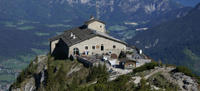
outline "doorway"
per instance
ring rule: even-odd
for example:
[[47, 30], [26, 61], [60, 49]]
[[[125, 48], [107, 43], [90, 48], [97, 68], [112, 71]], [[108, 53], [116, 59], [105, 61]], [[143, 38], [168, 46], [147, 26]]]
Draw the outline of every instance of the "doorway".
[[104, 47], [102, 43], [101, 47], [101, 51], [104, 51]]

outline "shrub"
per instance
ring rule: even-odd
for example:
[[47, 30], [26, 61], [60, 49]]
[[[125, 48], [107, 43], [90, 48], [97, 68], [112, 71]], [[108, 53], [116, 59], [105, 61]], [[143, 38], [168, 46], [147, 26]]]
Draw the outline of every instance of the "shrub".
[[98, 80], [98, 82], [103, 82], [107, 81], [107, 79], [109, 75], [109, 72], [108, 74], [107, 69], [105, 65], [102, 66], [102, 65], [97, 66], [99, 67], [95, 66], [90, 68], [89, 74], [87, 78], [87, 82], [94, 80]]
[[131, 51], [127, 51], [126, 54], [133, 54], [133, 52]]
[[177, 66], [175, 70], [172, 71], [175, 72], [181, 72], [188, 76], [195, 77], [195, 76], [192, 72], [191, 70], [186, 67], [182, 66], [178, 66], [178, 68]]
[[115, 80], [110, 82], [100, 83], [94, 84], [94, 87], [95, 91], [130, 91], [126, 89], [130, 88], [129, 87], [133, 85], [134, 84], [126, 84], [129, 82], [130, 78], [130, 76], [128, 75], [122, 75], [120, 76], [116, 79]]
[[71, 54], [69, 59], [72, 61], [74, 61], [74, 58]]
[[34, 66], [33, 61], [28, 65], [30, 66], [26, 66], [28, 67], [22, 71], [17, 78], [13, 85], [14, 86], [16, 87], [20, 87], [20, 83], [21, 83], [27, 78], [33, 75], [36, 70], [37, 65], [35, 65]]
[[129, 81], [131, 77], [128, 75], [123, 75], [119, 76], [116, 80], [113, 81], [116, 83], [118, 83], [119, 86], [122, 86]]
[[197, 77], [198, 84], [200, 84], [200, 77]]
[[104, 74], [100, 75], [100, 77], [98, 79], [97, 83], [106, 83], [108, 79], [108, 78], [107, 74]]
[[65, 87], [66, 83], [66, 77], [65, 79], [66, 75], [66, 72], [64, 70], [64, 65], [61, 65], [59, 69], [58, 69], [56, 73], [54, 73], [54, 70], [56, 66], [51, 66], [53, 65], [48, 64], [47, 74], [46, 83], [46, 88], [44, 88], [48, 91], [62, 91], [66, 90], [66, 85]]
[[146, 70], [153, 69], [154, 69], [155, 66], [158, 66], [158, 63], [154, 62], [150, 62], [152, 63], [147, 63], [140, 67], [133, 69], [133, 73], [141, 72]]

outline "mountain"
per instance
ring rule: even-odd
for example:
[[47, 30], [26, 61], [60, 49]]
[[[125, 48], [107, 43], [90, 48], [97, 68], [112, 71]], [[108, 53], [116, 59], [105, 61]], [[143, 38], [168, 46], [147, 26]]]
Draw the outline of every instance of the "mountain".
[[166, 14], [165, 13], [178, 9], [183, 8], [183, 6], [171, 0], [108, 0], [56, 0], [42, 0], [44, 1], [38, 0], [21, 0], [15, 1], [1, 0], [0, 3], [0, 13], [1, 11], [0, 19], [3, 20], [9, 19], [13, 20], [18, 20], [22, 19], [24, 20], [45, 21], [58, 21], [70, 19], [74, 21], [76, 20], [80, 20], [87, 19], [88, 16], [93, 15], [94, 15], [103, 20], [112, 22], [112, 23], [118, 21], [132, 21], [134, 20], [135, 22], [142, 21], [149, 21], [157, 17], [163, 17], [161, 16]]
[[107, 26], [106, 27], [110, 34], [113, 36], [124, 40], [129, 39], [136, 35], [136, 30], [146, 29], [154, 26], [166, 21], [172, 20], [186, 15], [191, 8], [190, 7], [186, 7], [171, 0], [0, 0], [0, 37], [1, 35], [0, 42], [1, 45], [0, 50], [0, 68], [2, 72], [0, 74], [0, 78], [6, 78], [4, 79], [0, 79], [0, 88], [7, 88], [10, 83], [14, 81], [19, 72], [27, 66], [33, 58], [37, 55], [45, 54], [49, 52], [49, 44], [48, 39], [51, 37], [59, 34], [66, 30], [67, 30], [76, 26], [80, 26], [83, 22], [88, 20], [91, 15], [95, 16], [101, 20], [106, 22]]
[[179, 67], [171, 66], [163, 64], [158, 67], [158, 63], [152, 62], [138, 68], [134, 69], [132, 73], [121, 75], [123, 74], [117, 75], [119, 74], [111, 71], [109, 71], [105, 65], [101, 65], [95, 66], [89, 68], [84, 66], [83, 64], [76, 60], [56, 60], [49, 56], [39, 56], [22, 72], [21, 72], [17, 79], [11, 86], [9, 90], [12, 91], [50, 91], [153, 91], [157, 90], [178, 91], [199, 91], [199, 82], [198, 77], [194, 76], [191, 71], [184, 67]]
[[184, 65], [188, 67], [193, 70], [196, 74], [200, 74], [200, 70], [199, 72], [200, 66], [200, 49], [200, 39], [199, 35], [200, 31], [199, 32], [200, 26], [200, 4], [198, 4], [195, 8], [190, 11], [187, 15], [181, 18], [172, 21], [166, 22], [150, 29], [144, 32], [139, 33], [134, 37], [132, 39], [128, 40], [128, 42], [141, 48], [150, 56], [157, 60], [161, 60], [167, 63], [180, 65]]
[[[180, 17], [186, 15], [190, 8], [184, 7], [181, 5], [176, 3], [171, 0], [108, 0], [48, 0], [20, 0], [14, 1], [4, 0], [0, 0], [0, 26], [2, 33], [0, 34], [2, 38], [0, 42], [4, 45], [0, 50], [1, 51], [6, 51], [1, 53], [0, 54], [1, 55], [0, 59], [6, 59], [6, 55], [15, 56], [20, 53], [21, 54], [25, 52], [30, 52], [32, 48], [39, 49], [47, 47], [47, 43], [42, 47], [38, 42], [39, 39], [42, 43], [47, 42], [47, 39], [59, 32], [66, 30], [75, 26], [83, 24], [82, 22], [88, 20], [89, 16], [94, 15], [101, 20], [107, 22], [107, 28], [112, 36], [126, 40], [128, 38], [132, 37], [135, 33], [134, 29], [141, 28], [147, 28], [169, 20], [172, 20]], [[3, 42], [8, 39], [11, 42]], [[17, 39], [15, 40], [11, 37], [16, 37]], [[12, 47], [12, 44], [17, 46]], [[137, 25], [133, 25], [134, 22]], [[41, 46], [34, 46], [39, 45]]]
[[200, 2], [199, 0], [175, 0], [182, 4], [186, 6], [194, 6]]

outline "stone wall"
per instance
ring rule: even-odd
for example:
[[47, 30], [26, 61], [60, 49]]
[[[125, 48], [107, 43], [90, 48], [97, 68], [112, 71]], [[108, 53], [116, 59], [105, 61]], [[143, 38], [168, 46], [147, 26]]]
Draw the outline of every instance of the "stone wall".
[[[73, 50], [74, 48], [78, 48], [79, 49], [79, 53], [85, 53], [83, 52], [88, 51], [89, 53], [89, 55], [95, 54], [99, 54], [106, 53], [110, 52], [118, 54], [122, 51], [120, 50], [126, 50], [126, 45], [125, 45], [121, 43], [110, 40], [102, 37], [97, 36], [95, 37], [94, 37], [90, 39], [84, 41], [80, 43], [74, 45], [69, 48], [69, 55], [73, 55]], [[105, 46], [104, 47], [104, 49], [105, 50], [101, 51], [101, 45]], [[92, 46], [95, 46], [95, 49], [92, 49]], [[85, 47], [88, 46], [88, 49], [86, 50]], [[113, 48], [114, 44], [116, 48]]]
[[91, 23], [88, 25], [88, 28], [94, 30], [98, 31], [106, 33], [104, 32], [106, 32], [105, 28], [105, 24], [95, 21]]
[[58, 40], [54, 40], [56, 41], [51, 41], [50, 44], [50, 50], [51, 54], [52, 54], [56, 46], [56, 44], [60, 41]]

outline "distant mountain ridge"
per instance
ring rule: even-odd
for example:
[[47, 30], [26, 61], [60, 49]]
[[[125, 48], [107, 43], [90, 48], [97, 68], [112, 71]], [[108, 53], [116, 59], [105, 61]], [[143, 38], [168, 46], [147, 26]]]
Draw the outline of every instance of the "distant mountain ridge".
[[199, 0], [175, 0], [182, 4], [186, 6], [194, 6], [198, 3], [200, 2]]
[[[200, 26], [200, 4], [198, 4], [195, 8], [190, 11], [187, 15], [181, 18], [171, 21], [161, 24], [137, 35], [128, 41], [132, 44], [144, 49], [145, 52], [152, 57], [158, 60], [160, 59], [167, 63], [182, 65], [185, 65], [191, 68], [195, 73], [200, 74], [199, 68], [200, 66], [199, 62], [200, 58], [200, 46], [200, 36], [199, 38], [200, 30], [199, 32]], [[135, 42], [132, 41], [137, 41]]]
[[43, 54], [48, 52], [49, 48], [48, 38], [56, 35], [61, 33], [65, 30], [69, 29], [75, 26], [80, 25], [92, 15], [101, 20], [106, 22], [107, 26], [106, 26], [112, 36], [126, 40], [131, 38], [135, 35], [136, 30], [149, 28], [159, 24], [163, 22], [169, 21], [186, 15], [191, 8], [186, 7], [180, 4], [178, 4], [173, 0], [0, 0], [0, 37], [1, 35], [0, 44], [1, 44], [0, 51], [0, 68], [5, 70], [0, 76], [0, 77], [9, 77], [9, 80], [0, 79], [0, 90], [6, 88], [8, 84], [15, 80], [15, 76], [12, 74], [17, 74], [19, 70], [24, 69], [30, 61], [32, 59], [37, 55]]
[[[27, 39], [23, 39], [24, 47], [26, 51], [28, 50], [27, 46], [33, 45], [31, 44], [35, 42], [30, 42], [33, 40], [37, 41], [41, 37], [35, 37], [31, 30], [25, 32], [21, 31], [9, 31], [12, 30], [20, 30], [15, 26], [25, 28], [30, 26], [35, 28], [33, 32], [43, 30], [47, 30], [46, 33], [54, 32], [55, 35], [58, 30], [63, 31], [65, 27], [59, 28], [55, 31], [47, 31], [55, 28], [53, 27], [48, 27], [47, 29], [47, 24], [63, 23], [67, 24], [71, 26], [76, 25], [81, 25], [81, 21], [87, 20], [89, 16], [93, 15], [97, 16], [102, 20], [106, 22], [108, 29], [110, 25], [120, 25], [125, 26], [124, 22], [134, 22], [138, 23], [137, 27], [127, 26], [129, 30], [134, 30], [130, 32], [134, 32], [136, 28], [150, 27], [166, 21], [181, 17], [186, 15], [190, 8], [184, 7], [171, 0], [108, 0], [51, 0], [20, 0], [14, 1], [4, 0], [0, 0], [0, 18], [1, 22], [0, 25], [2, 32], [2, 41], [4, 41], [3, 39], [11, 40], [10, 42], [16, 44], [16, 42], [21, 40], [14, 40], [14, 43], [11, 38], [6, 36], [9, 35], [16, 34], [15, 36], [21, 38], [21, 33]], [[11, 48], [7, 48], [8, 46], [12, 46], [7, 42], [2, 42], [8, 51], [4, 53], [0, 53], [4, 56], [8, 54], [5, 53], [14, 53], [17, 48], [21, 50], [20, 46], [16, 46]], [[121, 30], [117, 32], [115, 31], [113, 32], [111, 31], [112, 36], [122, 38], [125, 36], [119, 36], [119, 34], [124, 32], [129, 33], [128, 31]], [[24, 24], [20, 25], [20, 21], [28, 22], [26, 21], [33, 22], [37, 22], [33, 24]], [[11, 25], [17, 22], [19, 25]], [[130, 33], [132, 37], [135, 34]], [[0, 49], [1, 51], [6, 49]], [[46, 38], [48, 37], [50, 36], [46, 36]]]
[[183, 6], [171, 0], [108, 0], [56, 0], [27, 0], [9, 1], [5, 0], [1, 0], [0, 3], [0, 13], [1, 11], [0, 19], [22, 19], [41, 20], [39, 21], [46, 20], [52, 20], [57, 21], [55, 20], [70, 19], [74, 20], [83, 19], [87, 19], [84, 17], [87, 17], [91, 15], [94, 15], [98, 17], [96, 18], [100, 18], [107, 21], [116, 20], [120, 21], [121, 20], [126, 21], [130, 20], [139, 21], [151, 20], [153, 18], [161, 16], [167, 12], [182, 8]]

